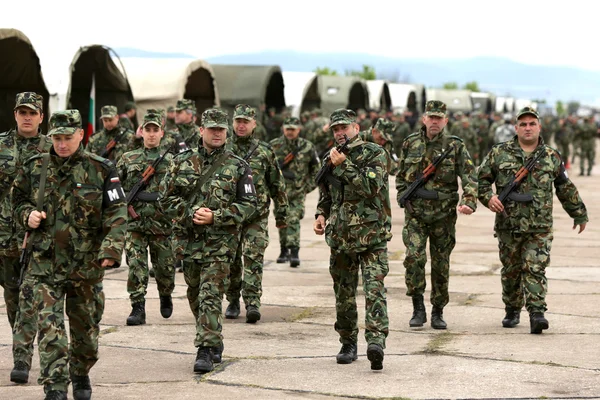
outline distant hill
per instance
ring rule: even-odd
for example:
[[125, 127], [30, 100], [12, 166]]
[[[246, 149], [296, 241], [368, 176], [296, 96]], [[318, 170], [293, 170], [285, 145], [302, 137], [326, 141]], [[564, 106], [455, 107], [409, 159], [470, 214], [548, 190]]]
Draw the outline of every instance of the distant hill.
[[559, 100], [566, 101], [577, 100], [584, 104], [596, 104], [600, 98], [600, 73], [568, 67], [527, 65], [503, 58], [483, 57], [455, 60], [433, 59], [403, 59], [355, 53], [305, 53], [290, 51], [269, 51], [256, 53], [220, 56], [206, 59], [209, 63], [217, 64], [264, 65], [278, 65], [285, 71], [312, 71], [319, 67], [328, 67], [343, 75], [345, 70], [361, 70], [363, 64], [372, 65], [379, 77], [389, 80], [423, 84], [428, 87], [439, 87], [446, 82], [454, 81], [461, 85], [467, 82], [476, 81], [481, 89], [502, 96], [506, 95], [518, 98], [533, 99], [546, 99], [550, 104]]
[[192, 55], [187, 54], [183, 53], [174, 53], [156, 52], [148, 51], [132, 48], [112, 48], [117, 53], [119, 57], [130, 57], [153, 58], [197, 58]]

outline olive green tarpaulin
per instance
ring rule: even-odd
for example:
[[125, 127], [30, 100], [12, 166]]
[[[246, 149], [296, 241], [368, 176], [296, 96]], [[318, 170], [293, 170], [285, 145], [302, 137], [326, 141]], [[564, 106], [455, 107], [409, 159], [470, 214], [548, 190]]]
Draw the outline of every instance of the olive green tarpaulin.
[[347, 108], [355, 111], [360, 108], [367, 109], [369, 105], [369, 96], [365, 81], [358, 77], [346, 76], [335, 76], [323, 75], [319, 77], [319, 88], [321, 92], [321, 107], [325, 116], [329, 116], [333, 111], [339, 108]]
[[231, 114], [237, 104], [247, 104], [257, 109], [263, 104], [267, 109], [273, 107], [279, 112], [285, 107], [284, 86], [283, 77], [279, 66], [234, 65], [211, 64], [214, 73], [220, 100], [222, 108]]
[[[84, 128], [89, 120], [89, 106], [92, 83], [92, 76], [95, 80], [95, 114], [97, 118], [101, 115], [101, 107], [108, 105], [113, 105], [117, 107], [119, 113], [123, 113], [125, 104], [134, 100], [131, 88], [125, 73], [114, 63], [113, 57], [119, 62], [117, 54], [111, 48], [101, 45], [91, 45], [80, 48], [74, 56], [70, 68], [69, 75], [70, 79], [66, 97], [66, 109], [76, 109], [80, 111]], [[103, 127], [98, 119], [96, 123], [96, 130]], [[137, 128], [137, 114], [134, 120], [134, 124]]]
[[[0, 29], [0, 133], [15, 127], [14, 111], [15, 99], [17, 93], [28, 91], [36, 92], [44, 97], [44, 110], [48, 110], [49, 94], [42, 75], [39, 57], [28, 38], [21, 31], [14, 29]], [[47, 115], [42, 124], [42, 131], [47, 132]]]
[[473, 106], [471, 96], [471, 91], [467, 90], [457, 90], [435, 89], [426, 89], [427, 101], [438, 100], [445, 103], [449, 112], [473, 112]]

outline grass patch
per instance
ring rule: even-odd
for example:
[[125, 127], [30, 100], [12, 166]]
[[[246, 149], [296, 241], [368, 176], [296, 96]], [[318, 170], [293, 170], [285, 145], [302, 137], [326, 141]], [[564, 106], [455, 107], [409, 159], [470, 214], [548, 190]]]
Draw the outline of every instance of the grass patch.
[[317, 307], [308, 307], [310, 308], [306, 308], [299, 312], [291, 315], [283, 319], [287, 322], [297, 322], [302, 320], [308, 318], [315, 316], [317, 313]]
[[440, 353], [445, 346], [451, 342], [456, 334], [448, 332], [443, 332], [445, 333], [436, 334], [428, 343], [424, 351], [422, 351], [426, 354], [433, 354]]

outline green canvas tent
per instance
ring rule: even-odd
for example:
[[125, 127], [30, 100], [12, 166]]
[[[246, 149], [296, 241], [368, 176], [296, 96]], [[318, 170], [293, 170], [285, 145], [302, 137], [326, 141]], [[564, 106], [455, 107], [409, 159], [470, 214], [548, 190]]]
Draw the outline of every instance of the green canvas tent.
[[361, 78], [350, 76], [341, 76], [321, 75], [319, 78], [319, 89], [321, 92], [321, 107], [325, 116], [328, 116], [330, 113], [339, 108], [347, 108], [355, 111], [360, 108], [367, 109], [369, 106], [369, 96], [365, 81]]
[[469, 112], [473, 111], [473, 106], [471, 98], [471, 91], [467, 90], [457, 90], [435, 89], [426, 89], [427, 101], [438, 100], [445, 103], [448, 111], [453, 112], [461, 111], [462, 112]]
[[47, 129], [49, 94], [42, 75], [39, 57], [28, 38], [21, 31], [14, 29], [0, 29], [0, 70], [0, 133], [15, 127], [14, 111], [15, 99], [17, 93], [28, 91], [35, 92], [43, 96], [45, 116], [42, 125], [42, 129], [45, 133]]
[[231, 113], [237, 104], [247, 104], [259, 110], [261, 105], [265, 105], [266, 109], [273, 107], [279, 112], [285, 107], [284, 84], [282, 73], [279, 66], [234, 65], [211, 64], [217, 85], [221, 106], [225, 110]]

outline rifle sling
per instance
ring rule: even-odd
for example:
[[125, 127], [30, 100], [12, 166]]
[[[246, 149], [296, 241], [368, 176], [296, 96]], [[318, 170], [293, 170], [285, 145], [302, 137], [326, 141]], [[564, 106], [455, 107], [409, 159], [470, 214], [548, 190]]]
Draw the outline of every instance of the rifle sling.
[[243, 158], [243, 160], [247, 162], [259, 146], [260, 142], [257, 140], [254, 145], [250, 148], [248, 152]]

